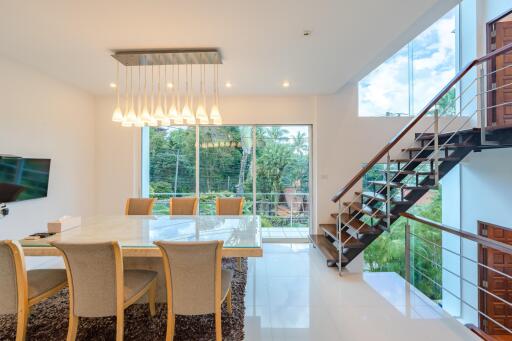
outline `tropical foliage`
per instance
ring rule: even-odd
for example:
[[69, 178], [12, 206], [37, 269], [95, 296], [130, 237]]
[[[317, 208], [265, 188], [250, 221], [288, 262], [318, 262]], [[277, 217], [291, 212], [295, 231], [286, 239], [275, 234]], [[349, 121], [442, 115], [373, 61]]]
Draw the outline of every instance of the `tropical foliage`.
[[[409, 221], [411, 236], [411, 282], [432, 300], [440, 300], [442, 293], [440, 287], [442, 283], [442, 270], [440, 264], [442, 264], [442, 253], [440, 248], [442, 235], [440, 231], [414, 221]], [[405, 227], [407, 220], [400, 217], [391, 227], [390, 231], [384, 233], [363, 252], [367, 271], [382, 272], [396, 272], [405, 278]], [[407, 212], [438, 222], [442, 220], [441, 190], [431, 190], [412, 207]], [[379, 168], [383, 169], [385, 165], [377, 165], [368, 175], [364, 182], [367, 191], [372, 189], [368, 186], [368, 180], [380, 179], [382, 173], [378, 172]]]
[[[215, 197], [243, 196], [245, 200], [244, 212], [252, 215], [253, 205], [253, 156], [256, 151], [256, 213], [262, 216], [263, 226], [295, 227], [300, 226], [309, 226], [309, 146], [307, 126], [293, 127], [272, 126], [268, 127], [240, 126], [201, 126], [198, 131], [199, 161], [199, 170], [200, 214], [215, 214]], [[185, 196], [196, 195], [196, 127], [170, 127], [168, 128], [150, 128], [149, 135], [150, 195], [163, 200], [156, 205], [155, 212], [166, 213], [168, 209], [165, 200], [171, 196]], [[291, 196], [290, 193], [304, 193]]]

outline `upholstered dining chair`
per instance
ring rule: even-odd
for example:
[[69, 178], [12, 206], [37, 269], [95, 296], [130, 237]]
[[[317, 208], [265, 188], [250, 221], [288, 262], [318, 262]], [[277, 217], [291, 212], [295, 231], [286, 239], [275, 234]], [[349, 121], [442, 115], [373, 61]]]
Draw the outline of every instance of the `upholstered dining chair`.
[[72, 341], [76, 339], [80, 317], [95, 317], [116, 316], [116, 341], [122, 341], [124, 334], [124, 310], [146, 294], [148, 295], [150, 316], [155, 316], [156, 282], [157, 272], [145, 270], [124, 270], [122, 252], [118, 242], [110, 242], [79, 244], [54, 242], [50, 243], [62, 252], [65, 261], [69, 288], [69, 302], [70, 310], [67, 340]]
[[125, 215], [152, 215], [153, 209], [154, 204], [157, 198], [130, 198], [126, 200], [125, 211]]
[[222, 253], [223, 241], [191, 242], [172, 242], [158, 241], [154, 243], [160, 248], [162, 253], [166, 280], [168, 317], [166, 339], [168, 341], [172, 341], [174, 336], [175, 320], [175, 315], [198, 315], [214, 313], [215, 317], [216, 341], [222, 340], [221, 313], [221, 304], [226, 301], [228, 313], [232, 315], [231, 288], [231, 283], [233, 275], [232, 271], [222, 269]]
[[197, 197], [174, 197], [170, 198], [169, 205], [169, 211], [170, 215], [194, 215], [196, 214], [198, 202]]
[[244, 198], [221, 198], [217, 197], [216, 202], [216, 215], [242, 215], [244, 202]]
[[16, 341], [25, 340], [28, 319], [31, 307], [36, 304], [54, 295], [67, 285], [66, 277], [66, 273], [64, 269], [39, 269], [26, 271], [25, 266], [23, 250], [17, 242], [6, 240], [0, 242], [0, 314], [17, 314], [17, 324]]

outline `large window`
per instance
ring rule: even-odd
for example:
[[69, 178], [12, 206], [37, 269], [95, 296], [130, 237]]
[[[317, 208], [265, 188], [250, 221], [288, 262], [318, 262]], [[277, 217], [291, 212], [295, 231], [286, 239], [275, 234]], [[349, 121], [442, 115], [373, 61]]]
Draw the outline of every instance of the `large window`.
[[[359, 82], [359, 116], [387, 116], [391, 117], [415, 115], [434, 97], [455, 74], [456, 70], [456, 36], [457, 32], [456, 17], [458, 7], [456, 7], [401, 49], [389, 59], [374, 70]], [[455, 104], [442, 107], [443, 115], [455, 114]], [[455, 89], [446, 95], [446, 101], [455, 97]]]
[[158, 198], [155, 208], [155, 214], [168, 214], [168, 201], [171, 196], [199, 196], [199, 214], [206, 215], [215, 214], [215, 201], [217, 197], [241, 197], [245, 199], [244, 214], [256, 214], [261, 216], [263, 227], [274, 228], [309, 228], [311, 219], [310, 176], [310, 126], [305, 125], [283, 126], [266, 126], [241, 125], [235, 126], [162, 127], [156, 128], [145, 128], [143, 135], [143, 191], [142, 195]]

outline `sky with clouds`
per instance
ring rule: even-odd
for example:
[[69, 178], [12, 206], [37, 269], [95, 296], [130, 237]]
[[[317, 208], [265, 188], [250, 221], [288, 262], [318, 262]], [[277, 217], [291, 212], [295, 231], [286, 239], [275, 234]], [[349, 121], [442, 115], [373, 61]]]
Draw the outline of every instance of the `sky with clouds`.
[[[359, 82], [359, 116], [385, 116], [387, 112], [405, 114], [409, 113], [409, 100], [411, 94], [413, 102], [413, 114], [419, 112], [422, 108], [455, 74], [456, 65], [455, 60], [456, 37], [455, 32], [455, 9], [448, 13], [381, 65]], [[409, 87], [410, 83], [413, 92], [409, 95]], [[412, 58], [409, 58], [409, 48], [412, 52]]]

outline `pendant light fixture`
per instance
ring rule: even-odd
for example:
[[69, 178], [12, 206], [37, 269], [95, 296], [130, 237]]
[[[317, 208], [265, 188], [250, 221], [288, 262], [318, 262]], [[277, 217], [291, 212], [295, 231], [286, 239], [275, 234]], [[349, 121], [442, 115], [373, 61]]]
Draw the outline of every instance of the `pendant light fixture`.
[[116, 65], [116, 88], [115, 86], [116, 92], [116, 106], [113, 113], [112, 120], [114, 122], [122, 122], [123, 120], [123, 115], [120, 104], [120, 100], [119, 87], [120, 87], [119, 82], [119, 62], [117, 62]]
[[213, 102], [212, 107], [210, 113], [210, 118], [214, 125], [221, 125], [222, 123], [222, 118], [220, 113], [218, 97], [218, 89], [219, 85], [218, 76], [218, 69], [217, 65], [213, 65], [214, 74], [213, 79]]
[[[171, 105], [168, 111], [168, 116], [171, 121], [177, 124], [183, 124], [183, 119], [182, 121], [178, 115], [178, 111], [177, 106], [176, 95], [177, 87], [179, 90], [179, 68], [178, 71], [178, 83], [175, 82], [174, 71], [175, 69], [175, 65], [172, 65], [171, 72], [171, 81], [173, 86], [171, 88], [171, 96], [172, 98]], [[179, 99], [178, 102], [179, 104]]]
[[201, 78], [200, 85], [200, 96], [196, 112], [196, 118], [199, 122], [201, 124], [208, 124], [209, 122], [208, 116], [205, 107], [206, 109], [206, 99], [204, 82], [205, 80], [204, 64], [203, 64], [201, 65], [200, 66], [200, 74]]
[[[215, 49], [176, 49], [174, 50], [144, 51], [122, 51], [112, 55], [116, 60], [116, 91], [115, 106], [112, 116], [112, 121], [119, 123], [124, 127], [165, 126], [185, 124], [189, 125], [204, 124], [222, 124], [222, 119], [219, 108], [219, 71], [218, 66], [222, 61], [219, 51]], [[211, 93], [207, 95], [207, 77], [206, 69], [207, 65], [213, 65], [213, 85]], [[125, 65], [124, 106], [121, 105], [120, 64]], [[184, 80], [180, 78], [181, 64], [185, 69], [185, 76]], [[212, 98], [210, 110], [207, 110], [207, 96]], [[134, 66], [138, 66], [135, 75], [137, 83], [134, 90]], [[196, 64], [198, 68], [198, 75], [194, 79]], [[167, 65], [170, 65], [170, 82], [168, 83], [169, 70]], [[147, 71], [151, 72], [151, 76], [148, 80]], [[195, 80], [198, 80], [198, 85], [194, 89]], [[144, 77], [144, 82], [142, 87], [142, 77]], [[158, 72], [156, 78], [154, 72]], [[152, 83], [148, 86], [148, 81]]]

